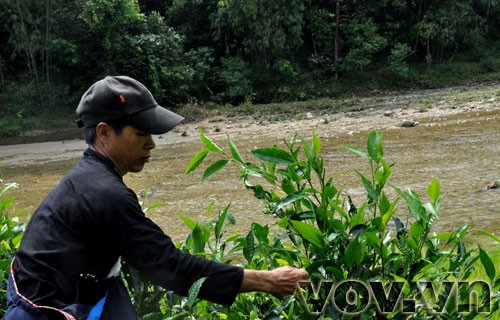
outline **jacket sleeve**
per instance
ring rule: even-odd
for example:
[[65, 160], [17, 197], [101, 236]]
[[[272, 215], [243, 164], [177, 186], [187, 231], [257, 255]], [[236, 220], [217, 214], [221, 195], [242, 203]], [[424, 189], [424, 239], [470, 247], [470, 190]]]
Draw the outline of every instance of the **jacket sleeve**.
[[175, 247], [170, 237], [165, 234], [155, 223], [145, 216], [140, 207], [134, 194], [127, 201], [122, 202], [121, 209], [117, 210], [119, 224], [115, 227], [122, 257], [135, 268], [147, 279], [153, 283], [187, 297], [189, 289], [194, 282], [203, 277], [207, 278], [203, 284], [199, 294], [199, 298], [222, 304], [232, 304], [240, 288], [244, 273], [242, 268], [216, 262], [184, 253]]

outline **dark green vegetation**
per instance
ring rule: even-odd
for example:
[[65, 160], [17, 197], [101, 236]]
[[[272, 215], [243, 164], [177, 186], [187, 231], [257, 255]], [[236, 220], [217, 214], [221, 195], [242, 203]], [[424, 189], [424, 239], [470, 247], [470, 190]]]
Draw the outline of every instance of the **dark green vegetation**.
[[[437, 177], [429, 183], [426, 195], [421, 196], [411, 190], [403, 190], [390, 183], [393, 167], [384, 153], [381, 131], [373, 131], [368, 136], [365, 150], [347, 146], [343, 147], [358, 155], [361, 161], [352, 165], [360, 178], [361, 195], [351, 197], [335, 187], [335, 178], [326, 176], [324, 169], [327, 165], [321, 155], [321, 142], [314, 132], [311, 141], [295, 137], [283, 142], [283, 146], [272, 146], [253, 150], [251, 159], [244, 159], [233, 140], [228, 136], [228, 148], [223, 150], [200, 130], [200, 135], [204, 148], [193, 157], [186, 169], [186, 174], [194, 171], [212, 159], [203, 169], [202, 180], [208, 179], [222, 170], [237, 169], [244, 187], [265, 205], [264, 214], [274, 216], [275, 225], [264, 225], [254, 221], [245, 235], [230, 230], [236, 222], [230, 210], [230, 204], [221, 209], [212, 203], [206, 213], [214, 219], [200, 224], [185, 216], [179, 217], [192, 231], [178, 247], [183, 251], [225, 263], [239, 264], [248, 268], [266, 270], [285, 265], [304, 267], [310, 272], [312, 281], [332, 281], [336, 283], [353, 279], [362, 283], [372, 283], [375, 289], [371, 302], [365, 293], [356, 295], [353, 304], [345, 300], [350, 296], [340, 288], [335, 295], [337, 310], [332, 303], [325, 303], [329, 288], [324, 282], [316, 300], [312, 290], [302, 289], [282, 301], [263, 293], [241, 293], [230, 308], [195, 299], [204, 278], [196, 282], [191, 289], [189, 297], [181, 297], [144, 282], [132, 268], [124, 264], [123, 274], [141, 319], [316, 319], [309, 311], [321, 312], [324, 305], [324, 319], [350, 319], [349, 314], [359, 313], [359, 319], [497, 319], [499, 315], [500, 271], [498, 267], [500, 252], [497, 246], [487, 248], [472, 241], [470, 232], [481, 233], [491, 242], [500, 243], [498, 236], [479, 230], [471, 230], [466, 223], [453, 232], [434, 233], [432, 225], [439, 217], [442, 197]], [[7, 184], [0, 195], [1, 241], [0, 290], [5, 290], [9, 263], [22, 235], [22, 226], [16, 218], [15, 209], [7, 193], [15, 184]], [[405, 300], [427, 301], [429, 311], [419, 305], [403, 314], [397, 302], [400, 292]], [[147, 206], [142, 202], [145, 211], [160, 205], [155, 203]], [[473, 306], [475, 302], [472, 291], [478, 294], [477, 307]], [[426, 283], [426, 287], [419, 289], [418, 283]], [[4, 301], [0, 301], [0, 310], [5, 308]], [[385, 285], [387, 295], [380, 295]], [[460, 284], [477, 283], [473, 286]], [[382, 310], [378, 313], [375, 304]]]
[[500, 71], [500, 2], [495, 0], [467, 1], [410, 0], [352, 1], [289, 0], [285, 1], [239, 0], [222, 1], [194, 0], [143, 1], [133, 0], [0, 0], [0, 136], [13, 135], [26, 131], [72, 125], [73, 113], [80, 96], [91, 83], [107, 74], [127, 74], [144, 82], [161, 104], [172, 108], [186, 106], [181, 110], [188, 120], [198, 116], [200, 108], [210, 109], [216, 106], [306, 100], [328, 97], [358, 95], [375, 90], [437, 87], [497, 79]]

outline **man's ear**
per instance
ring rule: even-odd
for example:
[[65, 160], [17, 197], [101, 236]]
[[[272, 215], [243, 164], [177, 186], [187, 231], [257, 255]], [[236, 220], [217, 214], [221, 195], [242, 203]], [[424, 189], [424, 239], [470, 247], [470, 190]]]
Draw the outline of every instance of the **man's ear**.
[[97, 139], [102, 142], [106, 142], [108, 139], [111, 133], [112, 128], [106, 123], [105, 122], [101, 122], [96, 125], [96, 139]]

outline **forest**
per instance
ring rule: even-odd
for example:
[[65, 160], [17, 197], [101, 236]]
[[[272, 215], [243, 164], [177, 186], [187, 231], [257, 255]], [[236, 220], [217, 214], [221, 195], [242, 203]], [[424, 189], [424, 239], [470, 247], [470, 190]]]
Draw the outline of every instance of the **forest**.
[[387, 0], [367, 1], [317, 0], [142, 0], [0, 0], [0, 135], [15, 135], [23, 131], [61, 125], [57, 121], [71, 119], [81, 95], [90, 84], [106, 75], [126, 74], [138, 79], [148, 86], [160, 104], [170, 108], [199, 104], [209, 108], [250, 103], [286, 102], [392, 89], [429, 88], [497, 78], [500, 69], [500, 0]]
[[[498, 85], [500, 77], [500, 0], [271, 0], [0, 0], [0, 142], [24, 132], [74, 126], [75, 109], [83, 92], [95, 81], [107, 75], [128, 75], [144, 82], [161, 105], [175, 110], [189, 121], [198, 110], [227, 110], [248, 104], [270, 109], [281, 103], [301, 102], [308, 107], [321, 98], [365, 97], [374, 95], [389, 96], [389, 92], [487, 83], [492, 88], [478, 94], [491, 103], [491, 109], [472, 109], [474, 113], [491, 115], [490, 123], [498, 120]], [[261, 224], [257, 216], [245, 232], [233, 232], [236, 221], [229, 204], [222, 207], [209, 203], [204, 221], [179, 214], [190, 234], [175, 245], [184, 252], [225, 263], [234, 263], [249, 269], [270, 270], [285, 265], [306, 267], [312, 281], [296, 288], [295, 295], [281, 299], [259, 292], [239, 294], [231, 307], [196, 299], [206, 277], [196, 281], [185, 298], [143, 280], [132, 266], [124, 262], [121, 272], [140, 320], [211, 319], [255, 320], [260, 319], [500, 319], [499, 235], [474, 227], [463, 219], [457, 228], [442, 231], [433, 228], [445, 206], [441, 206], [448, 185], [426, 175], [443, 172], [429, 168], [430, 154], [441, 152], [434, 145], [447, 134], [440, 133], [424, 148], [415, 150], [423, 167], [410, 173], [427, 181], [420, 192], [392, 183], [393, 170], [400, 169], [384, 151], [381, 130], [374, 130], [367, 134], [363, 149], [353, 144], [338, 148], [357, 157], [351, 164], [356, 175], [358, 199], [343, 191], [336, 178], [327, 174], [327, 160], [333, 160], [328, 138], [314, 132], [308, 137], [293, 136], [278, 146], [269, 140], [269, 147], [257, 147], [244, 154], [228, 134], [222, 143], [199, 129], [201, 149], [192, 157], [180, 179], [200, 173], [202, 182], [229, 172], [241, 188], [262, 203], [262, 214], [277, 221], [273, 225]], [[17, 208], [10, 194], [21, 185], [5, 182], [0, 174], [0, 292], [6, 292], [12, 257], [20, 243], [25, 225], [21, 218], [32, 212]], [[479, 208], [479, 195], [497, 196], [498, 181], [479, 191], [462, 180], [460, 195]], [[457, 108], [472, 95], [451, 92], [450, 109]], [[433, 114], [428, 104], [438, 101], [425, 96], [417, 112]], [[163, 204], [146, 202], [146, 189], [140, 195], [144, 213]], [[481, 157], [476, 141], [455, 140]], [[32, 183], [39, 194], [49, 175], [44, 173]], [[0, 294], [0, 317], [6, 313], [6, 294]], [[475, 172], [462, 162], [459, 170]], [[186, 195], [199, 190], [185, 188]], [[492, 146], [499, 139], [489, 136]], [[403, 105], [415, 102], [413, 95]], [[486, 171], [495, 172], [494, 162]]]

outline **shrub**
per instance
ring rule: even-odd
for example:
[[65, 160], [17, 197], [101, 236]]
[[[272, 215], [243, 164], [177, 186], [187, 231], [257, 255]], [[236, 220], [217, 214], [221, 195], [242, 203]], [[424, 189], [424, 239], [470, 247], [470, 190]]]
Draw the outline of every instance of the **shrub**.
[[11, 189], [19, 187], [14, 183], [4, 183], [0, 178], [0, 183], [2, 186], [0, 192], [0, 223], [1, 227], [0, 232], [0, 310], [0, 316], [4, 316], [6, 309], [6, 292], [8, 280], [10, 273], [10, 265], [15, 252], [19, 246], [24, 228], [24, 224], [19, 222], [19, 216], [23, 211], [16, 212], [15, 206], [12, 203], [13, 197], [7, 197], [7, 194]]
[[[201, 179], [207, 179], [231, 163], [237, 164], [244, 186], [263, 202], [266, 208], [265, 214], [275, 216], [282, 231], [270, 239], [262, 226], [254, 224], [245, 239], [238, 239], [248, 267], [274, 267], [284, 264], [306, 267], [311, 276], [313, 290], [300, 289], [297, 295], [304, 303], [293, 303], [289, 300], [274, 306], [281, 308], [276, 318], [284, 318], [288, 315], [302, 319], [315, 315], [322, 315], [334, 319], [346, 319], [356, 315], [362, 318], [425, 319], [438, 318], [471, 319], [480, 314], [494, 316], [498, 314], [500, 278], [491, 257], [482, 247], [468, 248], [464, 242], [469, 231], [467, 223], [452, 232], [435, 233], [431, 229], [441, 210], [441, 197], [439, 179], [431, 179], [425, 201], [414, 191], [401, 189], [389, 183], [393, 168], [384, 156], [381, 131], [374, 131], [369, 134], [365, 151], [352, 147], [343, 147], [358, 155], [370, 167], [368, 176], [356, 170], [365, 193], [364, 199], [357, 205], [349, 195], [344, 195], [333, 184], [333, 177], [326, 177], [324, 158], [320, 156], [321, 142], [314, 132], [312, 142], [295, 138], [284, 142], [285, 148], [276, 147], [254, 149], [251, 153], [257, 159], [255, 163], [244, 160], [232, 140], [228, 136], [228, 151], [223, 150], [199, 130], [204, 147], [188, 164], [186, 173], [193, 171], [212, 153], [221, 157], [205, 169]], [[486, 272], [487, 279], [471, 279], [477, 261]], [[406, 213], [399, 213], [398, 208], [401, 201], [407, 209]], [[321, 286], [325, 295], [319, 300], [316, 292]], [[480, 232], [499, 242], [499, 238], [485, 231]], [[388, 187], [398, 196], [390, 200]], [[470, 297], [477, 294], [477, 300], [470, 303]], [[267, 315], [274, 309], [268, 306]]]

